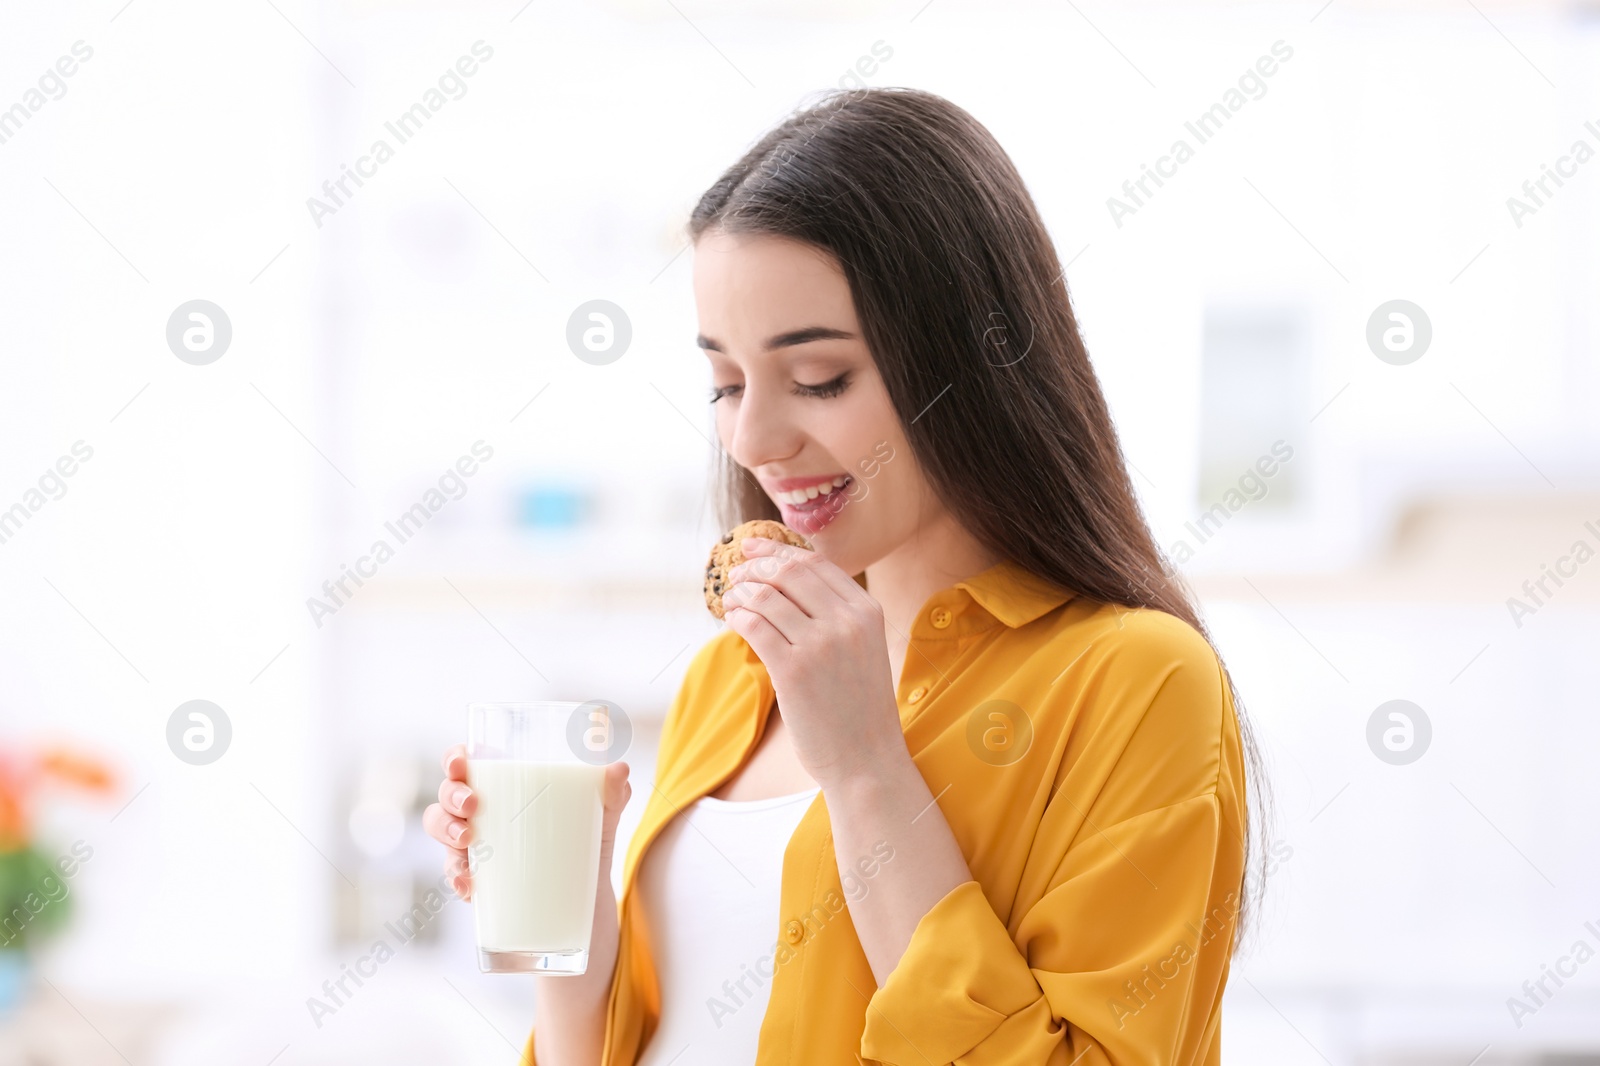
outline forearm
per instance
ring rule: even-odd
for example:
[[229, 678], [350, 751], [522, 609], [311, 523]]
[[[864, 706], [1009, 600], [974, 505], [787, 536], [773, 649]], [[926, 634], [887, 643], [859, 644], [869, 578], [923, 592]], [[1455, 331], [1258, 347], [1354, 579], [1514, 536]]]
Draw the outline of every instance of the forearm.
[[[879, 762], [873, 770], [824, 789], [833, 831], [836, 858], [843, 882], [860, 881], [866, 889], [855, 899], [847, 898], [853, 924], [880, 988], [903, 956], [921, 917], [952, 890], [972, 877], [960, 848], [920, 771], [908, 754]], [[855, 864], [885, 843], [893, 848], [893, 859], [879, 866], [869, 881], [864, 881]]]
[[603, 1051], [607, 1007], [618, 951], [617, 901], [609, 878], [602, 875], [596, 895], [596, 913], [586, 973], [576, 976], [541, 976], [536, 978], [534, 1042], [538, 1066], [599, 1066]]

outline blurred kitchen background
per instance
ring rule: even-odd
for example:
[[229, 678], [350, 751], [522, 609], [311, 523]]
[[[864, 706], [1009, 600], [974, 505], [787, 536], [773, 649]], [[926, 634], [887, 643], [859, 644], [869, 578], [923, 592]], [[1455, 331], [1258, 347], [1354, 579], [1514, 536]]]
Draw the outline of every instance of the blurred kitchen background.
[[[0, 16], [0, 359], [0, 775], [0, 825], [14, 881], [24, 853], [72, 875], [0, 955], [0, 1064], [512, 1063], [534, 1015], [528, 979], [477, 974], [469, 908], [453, 901], [406, 937], [398, 924], [436, 886], [442, 856], [419, 826], [470, 700], [611, 699], [632, 717], [635, 823], [664, 713], [694, 651], [717, 630], [700, 601], [712, 427], [682, 226], [699, 193], [754, 140], [817, 89], [863, 84], [925, 87], [974, 112], [1012, 154], [1051, 227], [1149, 519], [1189, 576], [1260, 731], [1278, 794], [1270, 897], [1227, 991], [1227, 1063], [1425, 1066], [1600, 1062], [1600, 720], [1600, 355], [1600, 5], [1569, 0], [1251, 3], [627, 0], [442, 4], [432, 0], [103, 0], [8, 7]], [[597, 299], [622, 309], [632, 336], [613, 362], [579, 358], [567, 338], [573, 312]], [[330, 1015], [307, 1006], [382, 940], [399, 950]], [[216, 331], [198, 354], [168, 336], [198, 299]], [[402, 542], [386, 529], [433, 491], [445, 498]], [[419, 102], [429, 117], [390, 131]], [[1183, 138], [1193, 158], [1161, 162]]]

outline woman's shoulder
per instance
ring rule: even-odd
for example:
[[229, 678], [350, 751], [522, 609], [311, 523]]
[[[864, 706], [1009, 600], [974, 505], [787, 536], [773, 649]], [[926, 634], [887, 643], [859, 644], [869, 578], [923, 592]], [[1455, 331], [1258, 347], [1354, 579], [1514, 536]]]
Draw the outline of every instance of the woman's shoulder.
[[1189, 622], [1169, 612], [1152, 607], [1133, 607], [1112, 603], [1075, 601], [1071, 608], [1058, 612], [1046, 638], [1052, 654], [1067, 654], [1104, 668], [1141, 669], [1167, 664], [1205, 672], [1221, 670], [1221, 662], [1208, 638]]
[[1099, 749], [1126, 752], [1143, 747], [1136, 734], [1156, 742], [1150, 754], [1192, 741], [1189, 751], [1215, 751], [1231, 730], [1236, 730], [1230, 685], [1222, 661], [1206, 635], [1186, 620], [1160, 609], [1085, 603], [1055, 619], [1042, 653], [1036, 653], [1042, 669], [1050, 671], [1052, 700], [1074, 734], [1099, 738]]

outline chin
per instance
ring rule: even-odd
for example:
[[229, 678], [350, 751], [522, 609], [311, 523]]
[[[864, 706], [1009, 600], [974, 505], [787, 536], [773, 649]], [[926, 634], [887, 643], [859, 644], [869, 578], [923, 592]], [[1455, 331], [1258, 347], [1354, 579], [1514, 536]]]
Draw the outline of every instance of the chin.
[[811, 540], [816, 553], [829, 561], [851, 576], [864, 573], [868, 566], [882, 555], [863, 550], [863, 545], [855, 542], [846, 531], [831, 526]]

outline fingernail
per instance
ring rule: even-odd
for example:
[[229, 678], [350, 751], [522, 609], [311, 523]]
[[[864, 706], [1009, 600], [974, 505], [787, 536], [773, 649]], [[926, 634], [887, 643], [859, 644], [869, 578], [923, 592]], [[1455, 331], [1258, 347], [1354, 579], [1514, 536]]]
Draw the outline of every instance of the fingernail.
[[470, 794], [470, 789], [465, 786], [459, 786], [451, 793], [451, 799], [452, 805], [459, 809]]
[[452, 840], [459, 840], [464, 833], [466, 828], [465, 824], [460, 822], [453, 822], [448, 829], [448, 834]]

